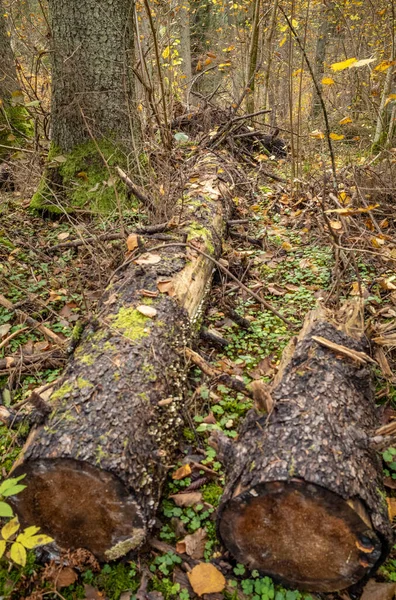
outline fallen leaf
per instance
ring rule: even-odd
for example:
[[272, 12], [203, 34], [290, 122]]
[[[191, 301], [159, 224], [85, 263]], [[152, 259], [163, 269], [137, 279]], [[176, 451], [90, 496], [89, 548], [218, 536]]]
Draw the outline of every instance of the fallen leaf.
[[388, 509], [389, 519], [392, 520], [396, 517], [396, 498], [387, 498]]
[[97, 589], [92, 586], [88, 584], [84, 584], [85, 598], [84, 600], [102, 600], [105, 598], [104, 594]]
[[78, 575], [72, 568], [68, 567], [63, 567], [56, 579], [56, 585], [57, 589], [62, 589], [60, 588], [67, 587], [73, 584], [78, 579]]
[[352, 121], [351, 117], [347, 116], [348, 117], [345, 117], [339, 121], [339, 124], [342, 125], [347, 124], [352, 122]]
[[382, 61], [379, 65], [376, 66], [374, 70], [382, 72], [387, 70], [388, 69], [393, 65], [394, 65], [396, 61], [384, 60], [386, 61]]
[[364, 588], [361, 600], [392, 600], [396, 592], [396, 583], [386, 583], [378, 582], [373, 579], [370, 579]]
[[279, 286], [273, 285], [268, 285], [267, 288], [270, 293], [276, 296], [284, 296], [286, 292], [281, 288]]
[[175, 471], [172, 475], [172, 479], [177, 480], [183, 479], [184, 478], [191, 474], [191, 468], [189, 464], [184, 464], [186, 465], [183, 465]]
[[198, 563], [188, 575], [189, 580], [194, 592], [200, 596], [204, 594], [208, 594], [222, 591], [226, 585], [226, 581], [222, 573], [213, 565], [209, 563]]
[[169, 280], [162, 280], [157, 282], [157, 285], [158, 289], [161, 293], [165, 293], [169, 295], [171, 297], [175, 295], [175, 287], [173, 282], [170, 278]]
[[58, 234], [57, 238], [62, 241], [63, 240], [67, 239], [70, 235], [70, 233], [68, 232], [60, 232], [62, 233]]
[[177, 542], [176, 547], [177, 552], [185, 553], [192, 558], [196, 559], [200, 559], [204, 557], [205, 544], [207, 540], [207, 534], [204, 528], [200, 528], [192, 534], [188, 535], [181, 541]]
[[202, 493], [198, 491], [193, 491], [195, 492], [180, 493], [169, 496], [175, 503], [179, 507], [191, 507], [202, 502], [203, 500]]
[[323, 77], [322, 81], [320, 82], [324, 85], [334, 85], [335, 83], [334, 79], [333, 79], [330, 77]]
[[155, 317], [157, 314], [157, 310], [154, 308], [150, 306], [146, 305], [137, 305], [136, 310], [145, 316], [151, 318]]
[[332, 70], [336, 72], [339, 71], [345, 70], [346, 68], [350, 68], [353, 64], [357, 62], [357, 58], [351, 58], [340, 62], [334, 63], [330, 65]]
[[50, 349], [51, 348], [51, 344], [48, 341], [44, 340], [46, 341], [42, 341], [34, 343], [34, 351], [38, 353], [46, 351]]
[[141, 289], [138, 293], [143, 296], [153, 298], [158, 297], [158, 292], [145, 289]]
[[333, 132], [328, 136], [332, 139], [332, 140], [337, 141], [344, 139], [345, 136], [341, 134], [337, 134]]
[[322, 131], [318, 130], [315, 130], [309, 133], [310, 136], [316, 139], [324, 139], [325, 137], [324, 133]]
[[342, 225], [341, 222], [335, 221], [329, 221], [330, 225], [333, 230], [340, 230], [342, 229]]
[[134, 263], [140, 265], [151, 265], [159, 263], [162, 259], [161, 255], [149, 253], [145, 253], [135, 260]]
[[7, 323], [0, 326], [0, 337], [5, 337], [11, 328], [11, 325]]
[[138, 235], [136, 234], [132, 234], [128, 235], [126, 242], [128, 250], [130, 252], [137, 248], [139, 246], [138, 239]]

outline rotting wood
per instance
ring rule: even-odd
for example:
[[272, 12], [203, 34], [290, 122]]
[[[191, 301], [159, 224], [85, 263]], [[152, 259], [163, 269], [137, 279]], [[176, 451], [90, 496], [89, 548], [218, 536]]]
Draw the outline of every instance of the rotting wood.
[[[61, 385], [56, 387], [49, 400], [53, 410], [44, 427], [37, 429], [27, 442], [14, 474], [26, 473], [26, 490], [11, 500], [23, 525], [35, 525], [54, 538], [60, 548], [86, 548], [102, 560], [115, 559], [141, 546], [154, 522], [155, 513], [167, 472], [174, 459], [182, 428], [183, 388], [186, 368], [184, 350], [193, 334], [198, 334], [203, 303], [210, 289], [213, 266], [211, 258], [219, 256], [231, 199], [227, 185], [217, 178], [217, 161], [211, 153], [205, 153], [190, 175], [199, 177], [199, 186], [187, 184], [184, 196], [176, 210], [177, 220], [185, 223], [182, 231], [195, 246], [181, 248], [174, 245], [153, 249], [128, 261], [112, 280], [105, 293], [97, 321], [86, 327], [79, 345], [70, 359]], [[149, 298], [141, 294], [143, 289], [158, 293], [163, 282], [168, 282], [167, 291]], [[156, 313], [151, 319], [139, 311], [142, 304], [154, 309]]]
[[[249, 412], [236, 443], [231, 444], [218, 435], [215, 440], [224, 459], [227, 471], [225, 491], [218, 515], [218, 531], [223, 542], [239, 562], [292, 586], [312, 591], [334, 591], [346, 588], [373, 573], [386, 557], [393, 540], [383, 485], [381, 459], [371, 446], [371, 437], [376, 431], [377, 422], [369, 363], [355, 360], [367, 355], [368, 344], [364, 334], [361, 304], [357, 301], [347, 305], [336, 315], [321, 307], [310, 313], [299, 336], [285, 352], [271, 392], [274, 404], [270, 415], [256, 409]], [[335, 349], [351, 349], [350, 356]], [[332, 343], [333, 347], [321, 343], [324, 339]]]

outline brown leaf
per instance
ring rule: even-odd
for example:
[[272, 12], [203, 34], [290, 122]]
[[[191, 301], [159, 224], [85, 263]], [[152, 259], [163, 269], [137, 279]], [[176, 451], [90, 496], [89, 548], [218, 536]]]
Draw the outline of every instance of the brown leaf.
[[38, 353], [47, 351], [48, 350], [51, 348], [51, 344], [48, 341], [44, 340], [46, 341], [42, 341], [34, 343], [34, 352]]
[[392, 600], [396, 592], [396, 583], [382, 583], [378, 582], [373, 579], [370, 579], [364, 588], [361, 600]]
[[203, 423], [208, 424], [216, 424], [217, 422], [215, 417], [212, 411], [211, 410], [208, 416], [207, 416], [203, 419]]
[[161, 255], [149, 253], [145, 253], [135, 260], [134, 263], [140, 265], [151, 265], [159, 263], [162, 259]]
[[195, 593], [201, 596], [204, 594], [208, 594], [222, 591], [226, 585], [226, 581], [222, 573], [213, 565], [209, 563], [203, 563], [201, 562], [193, 568], [191, 572], [188, 575], [190, 583]]
[[177, 480], [183, 479], [184, 478], [191, 474], [191, 468], [189, 464], [184, 464], [186, 465], [183, 465], [175, 471], [172, 475], [172, 479]]
[[283, 296], [287, 293], [279, 286], [273, 285], [268, 285], [267, 288], [270, 293], [277, 296]]
[[173, 296], [175, 295], [175, 289], [173, 281], [171, 279], [167, 280], [162, 280], [157, 282], [157, 286], [158, 288], [161, 293], [165, 293], [172, 297]]
[[140, 305], [136, 307], [136, 310], [145, 316], [151, 318], [155, 317], [157, 314], [157, 310], [154, 308], [150, 306], [146, 305]]
[[141, 289], [138, 293], [143, 296], [146, 297], [152, 297], [150, 298], [158, 297], [158, 292], [145, 289]]
[[388, 510], [389, 515], [389, 519], [392, 520], [396, 517], [396, 498], [387, 498]]
[[139, 246], [138, 237], [138, 236], [139, 235], [131, 233], [127, 238], [126, 243], [128, 251], [130, 251], [130, 252], [137, 248]]
[[200, 559], [204, 557], [205, 544], [207, 540], [207, 536], [206, 531], [202, 528], [200, 528], [192, 534], [188, 535], [183, 539], [176, 544], [176, 548], [177, 552], [184, 553], [195, 559]]
[[86, 584], [84, 584], [84, 590], [86, 595], [84, 600], [104, 600], [105, 596], [104, 593], [101, 592], [97, 589], [90, 585]]
[[58, 239], [62, 241], [66, 239], [70, 236], [70, 233], [68, 232], [63, 232], [57, 235]]
[[11, 328], [12, 326], [9, 324], [7, 323], [0, 326], [0, 337], [5, 337]]
[[62, 589], [60, 588], [66, 587], [73, 584], [78, 578], [77, 573], [72, 568], [68, 567], [63, 567], [56, 579], [56, 585], [57, 589]]
[[194, 492], [184, 493], [175, 494], [170, 496], [178, 507], [191, 507], [202, 502], [203, 500], [202, 493], [198, 491]]

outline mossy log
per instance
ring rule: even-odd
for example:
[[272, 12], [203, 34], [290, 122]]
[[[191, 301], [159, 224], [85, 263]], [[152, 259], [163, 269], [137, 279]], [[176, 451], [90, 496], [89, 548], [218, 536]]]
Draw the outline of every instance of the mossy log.
[[[14, 471], [15, 475], [26, 473], [26, 489], [12, 500], [22, 524], [39, 526], [63, 549], [84, 547], [103, 560], [115, 559], [140, 546], [154, 522], [155, 513], [167, 473], [174, 460], [183, 427], [183, 391], [187, 365], [183, 351], [198, 326], [203, 304], [210, 289], [213, 262], [190, 247], [194, 246], [212, 257], [219, 257], [230, 200], [227, 185], [218, 179], [214, 155], [208, 154], [197, 163], [193, 174], [195, 183], [187, 184], [183, 199], [177, 206], [175, 219], [189, 244], [188, 248], [171, 246], [141, 255], [116, 273], [106, 291], [94, 324], [89, 325], [67, 367], [62, 383], [52, 394], [50, 400], [53, 410], [44, 426], [33, 432]], [[155, 309], [149, 317], [145, 315], [145, 309]]]
[[381, 460], [372, 447], [372, 438], [377, 424], [370, 368], [372, 360], [368, 355], [368, 345], [363, 333], [362, 309], [356, 304], [348, 304], [335, 316], [321, 307], [309, 314], [300, 334], [284, 353], [279, 372], [270, 392], [272, 398], [270, 414], [263, 414], [259, 405], [248, 414], [237, 441], [231, 445], [221, 438], [217, 441], [225, 459], [227, 474], [226, 486], [218, 516], [218, 530], [223, 543], [240, 562], [287, 585], [311, 591], [328, 592], [346, 588], [371, 574], [386, 557], [392, 542], [392, 535], [383, 485]]

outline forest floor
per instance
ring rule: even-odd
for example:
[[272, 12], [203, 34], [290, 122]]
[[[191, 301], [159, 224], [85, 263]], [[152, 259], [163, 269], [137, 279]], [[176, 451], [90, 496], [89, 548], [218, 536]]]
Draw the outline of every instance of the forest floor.
[[[335, 207], [324, 200], [319, 171], [316, 184], [301, 184], [299, 190], [268, 180], [254, 184], [254, 172], [246, 176], [247, 195], [237, 194], [235, 218], [247, 222], [230, 227], [231, 234], [224, 243], [222, 259], [234, 275], [263, 297], [299, 327], [309, 309], [321, 298], [333, 306], [349, 295], [361, 295], [365, 298], [368, 336], [377, 338], [375, 378], [377, 398], [382, 424], [396, 417], [396, 392], [392, 352], [385, 338], [393, 332], [396, 313], [395, 231], [389, 197], [383, 202], [374, 197], [368, 201], [377, 208], [357, 208], [352, 185], [347, 175], [338, 195], [338, 213], [325, 213]], [[32, 551], [23, 570], [4, 560], [0, 569], [0, 594], [5, 598], [38, 600], [44, 598], [131, 600], [166, 600], [195, 598], [185, 571], [198, 560], [212, 561], [228, 580], [225, 593], [204, 595], [204, 600], [251, 600], [317, 598], [348, 600], [360, 597], [362, 590], [337, 594], [305, 594], [283, 588], [236, 563], [219, 545], [215, 530], [215, 515], [224, 484], [223, 469], [207, 439], [212, 429], [220, 429], [231, 438], [238, 436], [238, 424], [252, 405], [248, 398], [205, 376], [196, 366], [189, 373], [186, 401], [184, 437], [180, 445], [180, 459], [169, 474], [153, 537], [137, 557], [100, 566], [89, 554], [77, 551], [68, 556], [68, 565], [51, 563], [43, 567]], [[71, 339], [81, 323], [95, 314], [96, 306], [111, 274], [123, 259], [127, 249], [124, 240], [88, 242], [78, 248], [53, 250], [54, 246], [75, 239], [119, 231], [117, 217], [63, 217], [54, 221], [31, 215], [28, 209], [29, 191], [17, 188], [16, 192], [0, 193], [0, 292], [24, 312], [43, 322], [64, 339]], [[294, 333], [274, 314], [265, 310], [234, 283], [217, 272], [203, 325], [228, 342], [219, 348], [201, 337], [193, 346], [210, 365], [248, 383], [254, 379], [273, 380], [282, 351]], [[1, 478], [6, 477], [28, 434], [31, 423], [40, 418], [40, 408], [29, 403], [19, 406], [36, 390], [58, 379], [67, 358], [36, 329], [29, 327], [10, 310], [0, 306], [0, 375], [1, 403], [11, 413], [11, 421], [0, 426], [0, 450]], [[384, 472], [392, 518], [395, 511], [396, 466], [391, 453], [384, 453]], [[375, 577], [379, 582], [396, 581], [396, 551]], [[127, 230], [147, 217], [137, 205], [123, 216]], [[38, 356], [37, 362], [11, 367], [11, 358]], [[276, 174], [285, 175], [287, 162], [273, 163]], [[237, 324], [234, 311], [246, 320]], [[51, 392], [50, 387], [41, 394], [45, 400]], [[341, 254], [335, 245], [346, 248]]]

